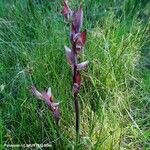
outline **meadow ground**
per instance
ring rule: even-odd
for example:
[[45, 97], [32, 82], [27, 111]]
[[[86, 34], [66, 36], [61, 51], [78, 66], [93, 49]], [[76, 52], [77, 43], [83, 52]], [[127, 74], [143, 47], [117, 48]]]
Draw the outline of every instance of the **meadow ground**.
[[[150, 149], [150, 49], [149, 45], [150, 25], [150, 2], [145, 0], [129, 0], [125, 1], [117, 0], [83, 0], [84, 21], [83, 28], [86, 28], [88, 32], [87, 39], [82, 60], [89, 60], [90, 62], [88, 69], [82, 72], [82, 87], [79, 95], [80, 107], [80, 143], [76, 143], [76, 139], [73, 98], [71, 92], [71, 71], [66, 61], [64, 49], [64, 45], [70, 46], [69, 39], [70, 26], [64, 22], [63, 18], [60, 13], [61, 8], [61, 0], [55, 0], [36, 1], [28, 0], [24, 1], [10, 0], [6, 1], [0, 0], [0, 140], [1, 149], [8, 149], [7, 144], [42, 144], [52, 143], [51, 149], [57, 149], [68, 150], [72, 149], [115, 150], [146, 150]], [[39, 90], [51, 86], [54, 97], [60, 103], [61, 117], [58, 128], [57, 127], [50, 112], [45, 104], [41, 101], [33, 97], [29, 89], [32, 84], [36, 85]], [[80, 1], [71, 0], [69, 4], [73, 7], [78, 7]], [[22, 148], [15, 147], [14, 150]]]

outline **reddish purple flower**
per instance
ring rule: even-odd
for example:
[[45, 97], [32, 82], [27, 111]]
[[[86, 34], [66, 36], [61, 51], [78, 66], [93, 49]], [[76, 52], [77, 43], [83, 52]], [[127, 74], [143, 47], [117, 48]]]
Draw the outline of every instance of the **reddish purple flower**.
[[73, 94], [78, 93], [79, 89], [80, 89], [81, 81], [81, 77], [80, 70], [85, 69], [87, 66], [89, 62], [90, 61], [86, 61], [84, 62], [83, 62], [79, 64], [73, 66], [74, 73], [73, 76], [73, 89], [72, 90]]
[[86, 68], [87, 68], [87, 67], [89, 63], [89, 61], [85, 61], [76, 65], [77, 66], [77, 70], [80, 70], [78, 71], [83, 70]]
[[87, 61], [77, 64], [77, 60], [76, 60], [77, 58], [75, 57], [77, 57], [73, 50], [72, 51], [69, 47], [65, 46], [64, 46], [66, 53], [67, 60], [72, 69], [73, 81], [73, 87], [72, 91], [73, 93], [77, 93], [78, 92], [80, 88], [80, 84], [81, 80], [80, 70], [82, 70], [86, 68], [89, 62], [90, 61]]
[[77, 58], [75, 57], [77, 57], [73, 50], [72, 51], [69, 47], [65, 46], [64, 46], [66, 54], [67, 61], [69, 64], [69, 66], [70, 64], [73, 70], [74, 73], [74, 65], [76, 65], [76, 69], [79, 70], [84, 70], [87, 66], [89, 62], [90, 61], [87, 61], [77, 64], [77, 59], [76, 61]]
[[86, 29], [80, 33], [75, 33], [74, 29], [73, 28], [74, 28], [72, 23], [72, 28], [70, 39], [73, 46], [73, 48], [76, 54], [77, 54], [81, 53], [83, 48], [85, 44], [86, 38]]
[[76, 66], [74, 66], [74, 70], [75, 72], [73, 78], [73, 89], [72, 90], [73, 94], [78, 93], [78, 92], [80, 88], [81, 81], [81, 77], [80, 72], [76, 70]]
[[84, 31], [77, 35], [74, 40], [75, 40], [75, 46], [74, 44], [75, 48], [75, 53], [79, 54], [82, 50], [83, 46], [85, 45], [86, 37], [86, 30], [84, 30]]
[[66, 21], [67, 21], [71, 19], [73, 15], [73, 11], [70, 9], [68, 4], [66, 0], [64, 0], [63, 5], [63, 11], [62, 9], [61, 13], [64, 17]]
[[79, 54], [81, 51], [85, 43], [86, 39], [86, 30], [84, 30], [84, 31], [80, 33], [81, 25], [82, 27], [83, 18], [83, 14], [82, 5], [79, 5], [81, 6], [77, 9], [79, 10], [73, 11], [70, 9], [66, 0], [64, 0], [63, 6], [64, 6], [63, 10], [61, 12], [64, 16], [66, 20], [70, 20], [71, 17], [72, 21], [72, 25], [71, 29], [70, 38], [75, 54]]
[[68, 64], [72, 66], [72, 65], [76, 63], [75, 56], [74, 52], [68, 47], [66, 46], [64, 46], [66, 54], [67, 62], [70, 63]]
[[81, 4], [78, 10], [71, 10], [68, 4], [67, 0], [64, 0], [63, 5], [63, 11], [62, 9], [61, 13], [64, 17], [66, 21], [72, 20], [73, 22], [74, 28], [75, 26], [76, 33], [78, 33], [79, 32], [82, 25], [83, 16], [83, 12]]
[[73, 21], [73, 25], [75, 29], [76, 33], [79, 33], [82, 25], [83, 19], [83, 13], [82, 6], [81, 4], [78, 10], [74, 12]]
[[40, 92], [37, 90], [35, 86], [31, 86], [31, 90], [34, 95], [35, 95], [37, 99], [40, 99], [46, 102], [46, 103], [52, 112], [54, 117], [56, 121], [58, 121], [60, 116], [59, 109], [59, 103], [55, 103], [53, 99], [52, 93], [51, 92], [51, 88], [49, 87], [47, 91], [44, 91]]

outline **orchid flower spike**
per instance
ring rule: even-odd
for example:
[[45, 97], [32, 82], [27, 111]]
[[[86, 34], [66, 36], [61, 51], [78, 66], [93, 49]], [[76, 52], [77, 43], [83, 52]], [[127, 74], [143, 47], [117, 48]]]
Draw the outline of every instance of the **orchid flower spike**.
[[57, 122], [58, 122], [60, 116], [59, 109], [59, 103], [55, 103], [53, 99], [52, 93], [51, 92], [51, 88], [50, 87], [46, 90], [48, 91], [39, 92], [36, 88], [35, 86], [31, 86], [31, 91], [37, 99], [40, 99], [46, 102], [46, 103], [52, 112], [54, 117]]
[[62, 9], [61, 13], [64, 17], [66, 22], [67, 21], [71, 21], [72, 20], [74, 25], [76, 28], [77, 32], [79, 32], [82, 25], [83, 16], [83, 12], [81, 4], [78, 10], [71, 10], [68, 4], [68, 2], [69, 1], [65, 0], [63, 2], [63, 11]]

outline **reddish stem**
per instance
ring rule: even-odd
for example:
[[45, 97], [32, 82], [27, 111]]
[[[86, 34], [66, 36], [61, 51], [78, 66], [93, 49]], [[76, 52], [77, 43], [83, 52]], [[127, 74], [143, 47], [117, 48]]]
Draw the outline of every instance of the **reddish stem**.
[[[75, 108], [76, 122], [76, 139], [78, 143], [79, 139], [79, 102], [77, 97], [78, 95], [78, 91], [79, 90], [75, 91], [73, 97], [74, 95], [74, 104]], [[77, 81], [76, 77], [78, 73], [77, 68], [77, 58], [76, 54], [74, 54], [75, 60], [74, 69], [73, 73], [74, 71], [73, 78], [73, 84], [77, 82]]]
[[75, 112], [76, 116], [76, 138], [78, 142], [79, 140], [79, 103], [77, 97], [77, 93], [75, 93], [74, 96]]

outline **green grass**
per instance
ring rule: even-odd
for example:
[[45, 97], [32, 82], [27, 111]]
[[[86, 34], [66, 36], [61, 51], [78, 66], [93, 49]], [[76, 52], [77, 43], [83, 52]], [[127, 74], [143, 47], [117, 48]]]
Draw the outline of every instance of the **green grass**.
[[[1, 149], [7, 149], [3, 144], [33, 144], [52, 143], [52, 149], [59, 149], [66, 150], [75, 149], [112, 150], [134, 150], [139, 149], [144, 150], [148, 150], [150, 146], [150, 68], [148, 67], [150, 62], [149, 35], [150, 24], [149, 17], [150, 13], [149, 11], [150, 3], [146, 1], [128, 0], [130, 1], [115, 1], [93, 0], [83, 1], [84, 17], [84, 21], [83, 28], [87, 28], [88, 34], [84, 52], [81, 59], [90, 61], [88, 69], [82, 72], [82, 84], [81, 91], [79, 95], [80, 107], [80, 144], [76, 145], [75, 119], [73, 99], [71, 92], [71, 71], [66, 61], [64, 49], [64, 45], [70, 45], [69, 40], [69, 36], [70, 26], [64, 23], [63, 18], [60, 14], [61, 6], [60, 1], [45, 1], [41, 4], [35, 4], [32, 0], [22, 1], [4, 1], [0, 0], [0, 81], [0, 129]], [[43, 102], [33, 97], [29, 89], [33, 83], [41, 90], [50, 86], [56, 101], [60, 102], [61, 116], [59, 128], [56, 126], [51, 113]], [[73, 6], [78, 6], [79, 2], [73, 1], [69, 4]]]

